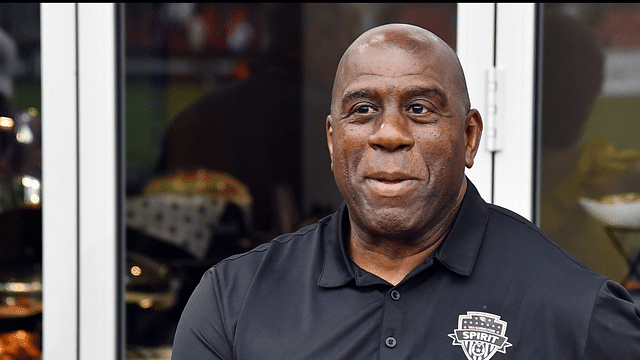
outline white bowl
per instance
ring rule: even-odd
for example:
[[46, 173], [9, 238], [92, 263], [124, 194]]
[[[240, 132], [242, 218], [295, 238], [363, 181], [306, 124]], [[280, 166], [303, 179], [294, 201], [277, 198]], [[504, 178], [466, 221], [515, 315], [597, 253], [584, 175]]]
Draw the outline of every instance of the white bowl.
[[640, 201], [616, 203], [610, 204], [591, 199], [581, 198], [579, 201], [582, 206], [588, 213], [608, 225], [612, 226], [628, 228], [640, 228]]

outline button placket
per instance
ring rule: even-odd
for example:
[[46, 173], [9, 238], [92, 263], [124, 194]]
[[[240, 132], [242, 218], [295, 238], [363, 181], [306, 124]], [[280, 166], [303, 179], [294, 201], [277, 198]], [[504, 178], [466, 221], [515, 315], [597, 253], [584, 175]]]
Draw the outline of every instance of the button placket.
[[403, 350], [401, 345], [397, 342], [403, 340], [403, 330], [401, 327], [403, 323], [404, 311], [403, 301], [401, 301], [401, 297], [407, 294], [401, 294], [401, 290], [394, 286], [390, 286], [381, 293], [384, 306], [384, 312], [381, 325], [381, 336], [379, 341], [380, 351], [379, 359], [384, 360], [392, 360], [398, 356]]

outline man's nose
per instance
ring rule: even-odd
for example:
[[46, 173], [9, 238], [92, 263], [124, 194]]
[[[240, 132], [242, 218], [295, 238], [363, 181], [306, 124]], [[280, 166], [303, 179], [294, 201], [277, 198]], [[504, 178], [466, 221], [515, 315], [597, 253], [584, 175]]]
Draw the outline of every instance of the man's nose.
[[369, 138], [369, 145], [374, 148], [392, 151], [404, 149], [407, 150], [412, 148], [415, 142], [410, 127], [410, 120], [403, 116], [400, 111], [392, 111], [386, 110], [380, 117], [373, 132]]

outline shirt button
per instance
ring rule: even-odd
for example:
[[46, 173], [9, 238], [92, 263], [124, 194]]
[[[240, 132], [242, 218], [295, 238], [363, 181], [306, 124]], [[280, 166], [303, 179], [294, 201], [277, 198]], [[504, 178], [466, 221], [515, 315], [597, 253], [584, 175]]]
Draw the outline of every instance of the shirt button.
[[391, 298], [396, 301], [400, 299], [400, 295], [399, 291], [395, 290], [392, 290], [390, 294]]
[[395, 338], [390, 336], [391, 337], [386, 338], [385, 343], [387, 347], [392, 348], [396, 346], [396, 342], [397, 343]]

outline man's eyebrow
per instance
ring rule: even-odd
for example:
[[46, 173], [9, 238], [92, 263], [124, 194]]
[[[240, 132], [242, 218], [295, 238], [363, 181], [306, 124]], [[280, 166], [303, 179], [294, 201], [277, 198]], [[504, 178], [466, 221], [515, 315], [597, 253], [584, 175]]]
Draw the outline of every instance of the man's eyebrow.
[[[445, 92], [440, 87], [430, 86], [413, 87], [405, 92], [405, 96], [409, 98], [423, 96], [436, 100], [440, 104], [438, 105], [446, 106], [448, 102], [448, 98]], [[371, 99], [376, 97], [377, 92], [369, 89], [358, 89], [345, 93], [341, 100], [342, 106], [357, 99], [367, 98]]]
[[439, 87], [416, 87], [411, 89], [407, 93], [408, 97], [427, 96], [425, 97], [434, 98], [438, 101], [441, 106], [447, 106], [448, 100], [446, 93]]
[[376, 96], [376, 92], [372, 90], [366, 89], [358, 89], [356, 90], [350, 91], [346, 93], [342, 96], [341, 102], [343, 106], [348, 103], [353, 101], [357, 99], [368, 98], [373, 98]]

